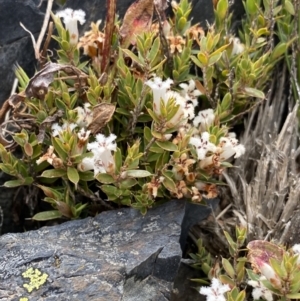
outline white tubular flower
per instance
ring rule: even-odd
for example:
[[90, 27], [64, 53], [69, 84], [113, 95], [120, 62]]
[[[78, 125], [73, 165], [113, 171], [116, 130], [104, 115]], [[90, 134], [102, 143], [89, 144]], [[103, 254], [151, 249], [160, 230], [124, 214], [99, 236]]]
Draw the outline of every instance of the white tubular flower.
[[231, 37], [229, 41], [233, 43], [233, 47], [231, 55], [237, 55], [241, 53], [245, 50], [245, 48], [244, 44], [241, 43], [239, 38], [235, 37]]
[[167, 91], [163, 98], [164, 103], [167, 104], [168, 101], [173, 98], [175, 101], [175, 103], [178, 107], [179, 105], [178, 110], [176, 114], [171, 118], [166, 125], [167, 127], [171, 128], [177, 126], [183, 125], [188, 122], [187, 121], [189, 114], [188, 108], [186, 108], [186, 100], [178, 93], [174, 91]]
[[222, 161], [226, 160], [234, 155], [234, 158], [238, 158], [239, 157], [245, 153], [245, 148], [243, 145], [239, 144], [237, 139], [235, 138], [222, 137], [220, 140], [220, 141], [219, 145], [221, 149], [220, 152], [220, 160]]
[[210, 152], [215, 152], [216, 148], [216, 146], [212, 143], [209, 140], [210, 135], [208, 132], [204, 132], [201, 134], [201, 138], [200, 136], [195, 136], [190, 138], [189, 144], [195, 146], [197, 152], [198, 158], [198, 160], [203, 160], [206, 156], [207, 152], [212, 151]]
[[198, 96], [202, 95], [202, 93], [197, 89], [196, 88], [195, 81], [190, 79], [188, 84], [184, 83], [182, 83], [179, 85], [182, 89], [180, 92], [181, 95], [189, 101], [191, 101], [194, 107], [196, 107], [198, 104], [198, 99], [197, 101]]
[[77, 144], [74, 150], [74, 153], [77, 154], [82, 154], [87, 143], [89, 138], [89, 136], [91, 132], [90, 130], [87, 131], [83, 128], [81, 128], [79, 132], [77, 134], [78, 139]]
[[58, 123], [54, 123], [51, 127], [52, 131], [52, 136], [54, 137], [58, 136], [64, 131], [70, 129], [68, 130], [73, 131], [77, 126], [78, 128], [78, 125], [74, 123], [68, 124], [70, 123], [64, 123], [61, 127]]
[[266, 277], [266, 278], [275, 288], [280, 289], [282, 288], [281, 280], [272, 267], [268, 264], [262, 261], [258, 261], [259, 268], [262, 275]]
[[84, 11], [80, 9], [78, 10], [74, 10], [70, 8], [66, 8], [65, 10], [60, 11], [56, 13], [56, 16], [62, 18], [65, 25], [66, 30], [68, 30], [70, 35], [70, 44], [75, 45], [77, 45], [79, 36], [78, 28], [77, 23], [78, 21], [82, 26], [85, 22], [85, 13]]
[[249, 280], [248, 283], [248, 285], [252, 286], [254, 288], [252, 292], [252, 296], [254, 300], [258, 300], [261, 298], [262, 298], [268, 301], [273, 301], [273, 296], [271, 291], [265, 287], [261, 281], [267, 279], [263, 276], [261, 276], [259, 280], [260, 280], [260, 281]]
[[153, 109], [155, 113], [159, 114], [160, 112], [160, 104], [161, 98], [165, 99], [166, 92], [170, 89], [171, 85], [172, 83], [173, 85], [173, 80], [169, 79], [165, 80], [167, 81], [161, 81], [163, 80], [159, 77], [155, 77], [151, 80], [149, 80], [144, 83], [149, 86], [152, 89], [153, 93]]
[[230, 291], [230, 288], [228, 284], [222, 284], [219, 279], [213, 277], [212, 282], [210, 287], [201, 287], [199, 292], [201, 293], [199, 294], [206, 295], [207, 297], [206, 301], [226, 301], [226, 299], [224, 295], [226, 292]]
[[96, 134], [96, 142], [88, 143], [87, 148], [89, 150], [93, 153], [93, 158], [84, 158], [82, 162], [78, 166], [79, 171], [94, 170], [95, 177], [98, 173], [110, 173], [114, 171], [115, 167], [114, 157], [113, 156], [112, 151], [116, 151], [117, 146], [115, 142], [116, 136], [117, 135], [111, 134], [107, 138], [102, 134]]
[[156, 114], [159, 115], [161, 114], [161, 110], [160, 105], [161, 99], [166, 105], [170, 99], [174, 99], [175, 103], [178, 107], [178, 111], [166, 125], [169, 128], [186, 124], [188, 119], [193, 119], [195, 115], [194, 110], [194, 104], [188, 103], [188, 99], [184, 98], [180, 93], [174, 91], [170, 91], [170, 87], [173, 82], [170, 78], [165, 81], [162, 81], [162, 78], [156, 77], [151, 80], [148, 80], [145, 84], [149, 86], [153, 91], [153, 109]]
[[193, 123], [194, 126], [199, 129], [200, 132], [207, 130], [208, 127], [214, 123], [215, 117], [214, 113], [212, 109], [205, 109], [207, 110], [200, 111], [196, 117], [194, 118]]
[[83, 128], [82, 127], [78, 133], [77, 132], [78, 139], [82, 142], [83, 142], [87, 141], [91, 132], [90, 130], [87, 131]]
[[86, 127], [90, 125], [93, 119], [93, 113], [91, 109], [89, 108], [91, 107], [90, 103], [85, 103], [83, 108], [79, 106], [74, 109], [75, 110], [77, 111], [77, 118], [76, 122], [79, 126], [80, 127]]

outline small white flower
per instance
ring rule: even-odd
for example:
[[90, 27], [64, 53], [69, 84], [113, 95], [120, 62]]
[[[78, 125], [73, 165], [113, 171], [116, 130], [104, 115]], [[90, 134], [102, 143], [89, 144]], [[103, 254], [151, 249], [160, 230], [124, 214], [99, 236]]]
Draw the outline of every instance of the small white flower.
[[106, 137], [102, 134], [97, 134], [96, 137], [96, 141], [91, 143], [88, 143], [87, 148], [89, 150], [93, 152], [100, 152], [100, 153], [106, 150], [112, 151], [116, 151], [117, 144], [116, 146], [115, 139], [117, 138], [116, 135], [112, 134], [111, 134], [107, 137]]
[[245, 50], [245, 48], [244, 44], [241, 43], [239, 38], [235, 37], [231, 37], [229, 41], [233, 43], [232, 55], [237, 55], [241, 53]]
[[267, 280], [266, 279], [264, 276], [261, 276], [259, 280], [261, 280], [259, 281], [249, 280], [248, 283], [248, 285], [252, 286], [254, 288], [252, 292], [252, 298], [253, 296], [254, 300], [258, 300], [262, 297], [264, 299], [268, 301], [273, 301], [273, 296], [271, 291], [265, 287], [261, 281], [263, 280]]
[[292, 247], [292, 251], [296, 254], [300, 254], [300, 244], [296, 244]]
[[57, 123], [54, 123], [54, 125], [53, 123], [51, 127], [52, 131], [52, 136], [55, 137], [59, 135], [59, 133], [63, 131], [62, 127]]
[[203, 160], [206, 156], [207, 152], [212, 151], [210, 152], [215, 152], [216, 148], [216, 146], [212, 143], [209, 140], [210, 135], [208, 132], [204, 132], [201, 134], [201, 138], [200, 136], [195, 136], [190, 138], [189, 144], [195, 146], [197, 152], [198, 160]]
[[222, 137], [219, 144], [220, 148], [221, 148], [219, 152], [220, 152], [220, 159], [221, 161], [225, 161], [226, 160], [234, 155], [234, 158], [238, 158], [239, 157], [245, 153], [245, 148], [243, 145], [239, 144], [238, 145], [238, 140], [235, 138], [226, 137]]
[[61, 127], [58, 123], [54, 123], [51, 127], [52, 131], [52, 136], [54, 137], [58, 136], [64, 131], [70, 129], [68, 130], [73, 131], [78, 125], [74, 123], [68, 124], [70, 123], [65, 122]]
[[93, 119], [93, 113], [91, 109], [89, 108], [91, 107], [90, 103], [85, 103], [83, 108], [79, 106], [74, 109], [75, 110], [77, 111], [77, 118], [76, 122], [79, 126], [80, 127], [86, 127], [90, 125]]
[[96, 134], [96, 142], [88, 143], [87, 148], [89, 150], [93, 153], [93, 158], [84, 158], [80, 164], [78, 165], [78, 169], [82, 171], [90, 170], [94, 170], [95, 177], [99, 173], [109, 173], [114, 171], [115, 165], [114, 159], [112, 151], [116, 151], [117, 146], [115, 142], [116, 136], [117, 135], [111, 134], [107, 138], [102, 134]]
[[201, 132], [207, 130], [208, 127], [214, 123], [215, 117], [214, 113], [212, 109], [205, 109], [207, 110], [200, 111], [196, 117], [194, 118], [193, 123], [196, 128], [199, 128], [200, 133]]
[[145, 84], [149, 86], [153, 91], [153, 109], [156, 114], [159, 115], [161, 114], [161, 109], [160, 104], [162, 99], [165, 105], [172, 99], [174, 100], [176, 105], [179, 106], [178, 110], [174, 116], [167, 122], [166, 127], [170, 128], [183, 125], [187, 123], [188, 119], [193, 119], [195, 115], [194, 110], [194, 105], [188, 102], [188, 99], [183, 97], [182, 95], [177, 92], [170, 90], [171, 84], [174, 82], [170, 79], [165, 80], [167, 81], [162, 81], [162, 78], [156, 77], [151, 80], [148, 80]]
[[85, 22], [85, 13], [84, 11], [80, 9], [78, 10], [74, 10], [70, 8], [66, 8], [65, 10], [60, 11], [56, 13], [56, 16], [62, 18], [66, 28], [69, 32], [70, 36], [70, 44], [75, 45], [77, 45], [79, 36], [78, 28], [77, 23], [78, 21], [82, 26]]
[[167, 91], [163, 98], [164, 103], [167, 104], [170, 99], [175, 99], [175, 103], [178, 107], [179, 105], [178, 110], [174, 116], [167, 122], [166, 126], [170, 128], [177, 126], [183, 125], [188, 122], [187, 121], [189, 114], [192, 114], [192, 111], [189, 111], [189, 108], [186, 107], [186, 101], [178, 92], [172, 91]]
[[79, 132], [77, 134], [79, 140], [83, 142], [88, 140], [89, 136], [91, 132], [90, 130], [87, 131], [83, 128], [81, 128]]
[[300, 244], [296, 244], [291, 248], [294, 253], [294, 254], [298, 256], [297, 260], [297, 264], [300, 265]]
[[200, 290], [200, 294], [208, 296], [207, 297], [206, 301], [226, 301], [226, 299], [224, 295], [226, 292], [230, 291], [230, 288], [228, 284], [222, 284], [219, 279], [213, 277], [212, 282], [210, 287], [201, 287]]
[[194, 107], [196, 107], [198, 104], [198, 99], [197, 101], [198, 96], [202, 95], [202, 93], [197, 89], [196, 88], [195, 81], [190, 79], [188, 84], [184, 83], [182, 83], [179, 85], [182, 89], [180, 92], [181, 95], [189, 101], [191, 101]]
[[155, 113], [159, 113], [160, 111], [160, 103], [161, 99], [165, 97], [166, 93], [170, 88], [174, 81], [168, 78], [166, 81], [164, 81], [159, 77], [155, 77], [151, 80], [149, 80], [144, 83], [149, 86], [152, 89], [153, 93], [153, 109]]

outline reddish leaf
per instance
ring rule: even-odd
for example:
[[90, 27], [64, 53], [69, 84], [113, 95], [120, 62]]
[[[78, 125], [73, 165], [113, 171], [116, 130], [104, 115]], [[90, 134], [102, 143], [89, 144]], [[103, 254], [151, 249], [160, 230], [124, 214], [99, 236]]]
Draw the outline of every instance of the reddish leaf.
[[135, 44], [136, 40], [136, 35], [140, 34], [146, 31], [150, 30], [151, 25], [154, 11], [153, 0], [136, 0], [128, 9], [124, 17], [123, 23], [120, 29], [120, 34], [123, 39], [122, 45], [125, 49], [129, 43]]
[[275, 244], [265, 241], [259, 240], [255, 240], [250, 242], [247, 246], [249, 250], [248, 255], [248, 259], [251, 264], [255, 270], [260, 271], [259, 265], [258, 263], [264, 262], [268, 264], [269, 264], [270, 258], [273, 258], [277, 260], [281, 261], [284, 253], [284, 249], [280, 247]]

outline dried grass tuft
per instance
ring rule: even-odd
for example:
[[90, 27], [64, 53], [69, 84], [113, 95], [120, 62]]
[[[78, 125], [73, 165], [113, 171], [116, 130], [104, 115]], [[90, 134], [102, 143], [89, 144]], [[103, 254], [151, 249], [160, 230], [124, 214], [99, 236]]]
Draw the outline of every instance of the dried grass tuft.
[[230, 190], [234, 207], [233, 213], [241, 220], [241, 216], [245, 216], [245, 221], [247, 225], [249, 240], [258, 239], [273, 239], [281, 243], [298, 243], [300, 239], [295, 229], [299, 229], [300, 223], [299, 213], [300, 181], [297, 159], [300, 153], [298, 129], [298, 119], [297, 114], [299, 104], [292, 101], [287, 95], [286, 72], [284, 71], [274, 80], [266, 103], [253, 111], [245, 122], [245, 131], [240, 140], [246, 147], [246, 154], [234, 163], [237, 168], [224, 175]]

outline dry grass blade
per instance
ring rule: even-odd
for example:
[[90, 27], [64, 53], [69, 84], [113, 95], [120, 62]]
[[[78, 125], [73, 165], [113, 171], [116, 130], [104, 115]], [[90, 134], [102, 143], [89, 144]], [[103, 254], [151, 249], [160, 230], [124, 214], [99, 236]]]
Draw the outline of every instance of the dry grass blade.
[[[287, 96], [285, 95], [286, 79], [282, 74], [273, 82], [272, 94], [264, 105], [254, 111], [246, 122], [246, 130], [241, 141], [246, 146], [246, 155], [234, 163], [240, 168], [238, 173], [234, 170], [224, 176], [230, 188], [235, 207], [241, 212], [245, 213], [247, 217], [249, 239], [275, 239], [282, 242], [286, 242], [288, 233], [286, 226], [295, 223], [287, 223], [293, 218], [293, 214], [298, 206], [299, 202], [300, 188], [300, 178], [297, 174], [296, 163], [297, 155], [300, 151], [298, 140], [298, 120], [297, 115], [298, 107], [298, 103], [294, 105], [292, 111], [286, 116], [284, 111], [287, 103]], [[283, 119], [285, 115], [286, 117], [285, 122]]]

